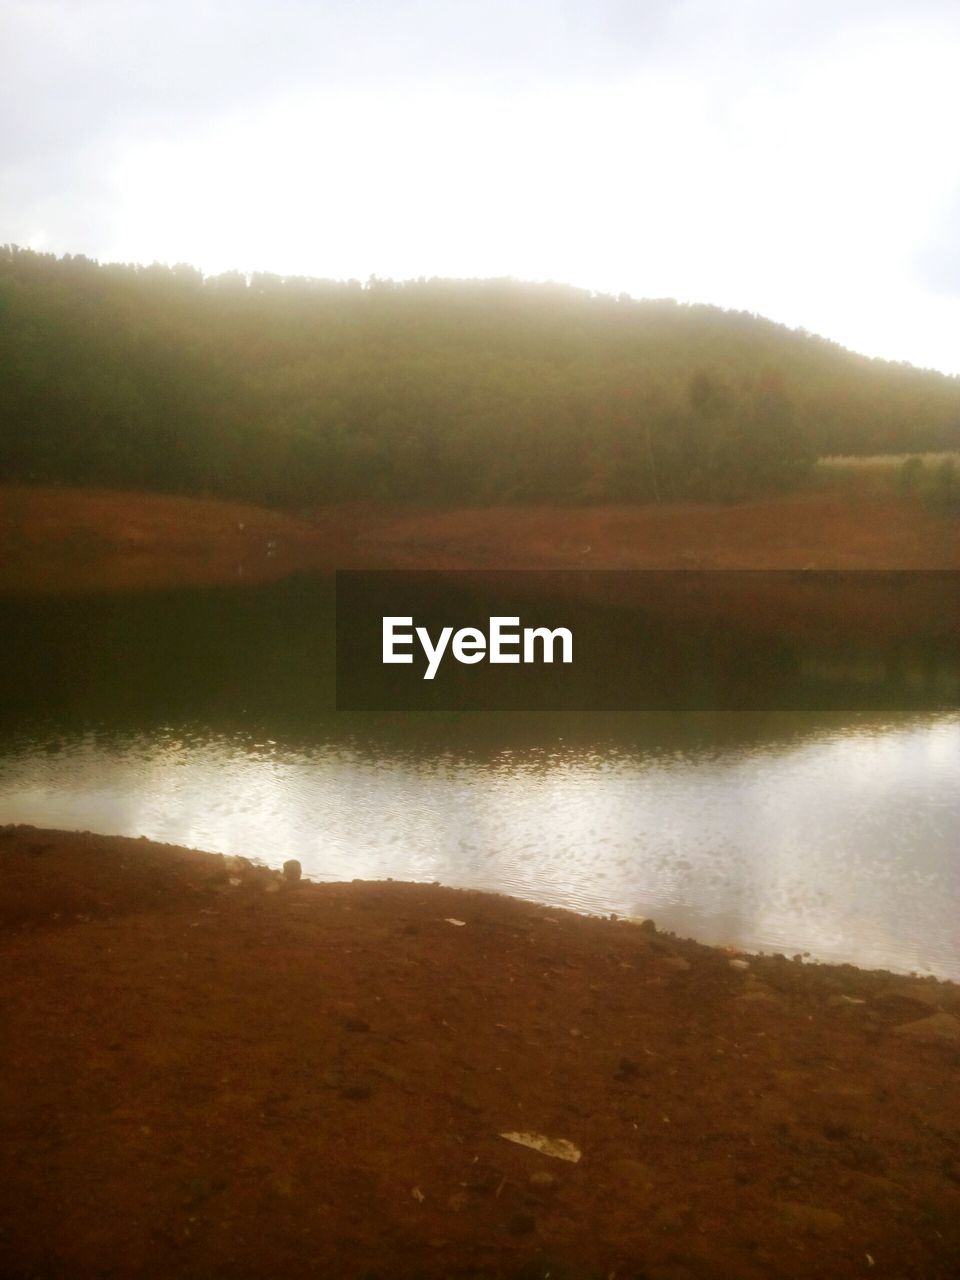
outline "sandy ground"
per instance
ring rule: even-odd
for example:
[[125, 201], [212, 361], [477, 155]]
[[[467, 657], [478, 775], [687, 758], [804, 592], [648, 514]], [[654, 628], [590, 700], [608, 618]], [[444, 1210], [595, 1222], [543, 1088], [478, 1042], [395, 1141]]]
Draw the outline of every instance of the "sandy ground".
[[[743, 957], [680, 940], [635, 922], [588, 918], [503, 897], [400, 882], [308, 885], [243, 862], [137, 840], [0, 827], [0, 1006], [4, 1023], [0, 1126], [0, 1273], [12, 1277], [505, 1277], [565, 1280], [707, 1280], [874, 1276], [932, 1280], [960, 1274], [960, 987], [773, 956]], [[560, 1159], [503, 1137], [524, 1131], [575, 1144], [578, 1161]]]
[[79, 489], [0, 486], [0, 589], [56, 592], [265, 581], [302, 569], [368, 568], [901, 569], [960, 569], [960, 519], [937, 516], [910, 502], [818, 492], [735, 506], [515, 507], [416, 510], [347, 506], [325, 508], [303, 517], [252, 506], [182, 497]]

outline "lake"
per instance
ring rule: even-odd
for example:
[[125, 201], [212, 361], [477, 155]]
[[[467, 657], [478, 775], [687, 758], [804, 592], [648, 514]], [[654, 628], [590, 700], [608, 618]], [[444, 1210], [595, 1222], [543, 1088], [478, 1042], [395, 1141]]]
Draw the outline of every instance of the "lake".
[[275, 866], [294, 856], [316, 880], [393, 877], [496, 890], [578, 910], [654, 918], [660, 926], [709, 942], [960, 978], [960, 715], [951, 707], [884, 711], [803, 710], [583, 712], [339, 712], [334, 710], [333, 603], [330, 580], [299, 578], [267, 586], [0, 601], [0, 821], [132, 835], [249, 856]]

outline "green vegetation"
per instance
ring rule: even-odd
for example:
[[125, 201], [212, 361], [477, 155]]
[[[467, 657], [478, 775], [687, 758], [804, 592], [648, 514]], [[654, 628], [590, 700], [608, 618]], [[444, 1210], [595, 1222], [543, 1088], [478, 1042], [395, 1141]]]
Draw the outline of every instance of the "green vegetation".
[[960, 453], [942, 452], [910, 455], [896, 454], [869, 456], [827, 457], [819, 459], [812, 477], [814, 486], [875, 495], [895, 493], [899, 496], [917, 498], [932, 509], [949, 512], [960, 509]]
[[818, 454], [945, 451], [960, 445], [960, 379], [853, 355], [829, 342], [750, 315], [704, 306], [592, 296], [572, 288], [500, 281], [336, 282], [231, 274], [207, 279], [190, 267], [99, 265], [81, 257], [55, 257], [9, 247], [0, 250], [0, 480], [130, 487], [234, 497], [299, 507], [342, 498], [457, 503], [736, 500], [790, 488], [808, 474]]

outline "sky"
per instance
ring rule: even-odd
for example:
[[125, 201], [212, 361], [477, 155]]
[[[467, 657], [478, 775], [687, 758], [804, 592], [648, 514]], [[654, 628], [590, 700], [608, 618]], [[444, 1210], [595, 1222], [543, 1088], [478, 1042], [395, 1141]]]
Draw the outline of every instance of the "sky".
[[752, 312], [829, 337], [860, 352], [960, 374], [960, 8], [959, 0], [269, 0], [0, 0], [0, 242], [111, 261], [188, 262], [210, 273], [231, 269], [333, 278], [500, 277], [567, 282], [600, 292], [701, 302]]

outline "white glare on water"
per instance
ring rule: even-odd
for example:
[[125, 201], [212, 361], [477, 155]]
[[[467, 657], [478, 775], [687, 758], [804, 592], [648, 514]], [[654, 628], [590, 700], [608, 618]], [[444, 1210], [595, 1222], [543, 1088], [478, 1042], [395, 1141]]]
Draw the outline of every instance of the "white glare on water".
[[635, 752], [558, 750], [505, 751], [493, 759], [459, 762], [449, 758], [374, 759], [341, 747], [294, 752], [267, 741], [254, 744], [213, 736], [182, 739], [170, 734], [107, 746], [87, 739], [70, 742], [53, 755], [27, 747], [0, 760], [0, 798], [6, 820], [134, 835], [255, 858], [278, 866], [288, 857], [300, 858], [306, 875], [322, 880], [395, 877], [502, 891], [576, 909], [654, 916], [662, 926], [709, 941], [768, 950], [807, 951], [820, 958], [960, 977], [960, 941], [955, 926], [960, 877], [956, 854], [960, 824], [960, 718], [947, 717], [868, 724], [728, 749]]

